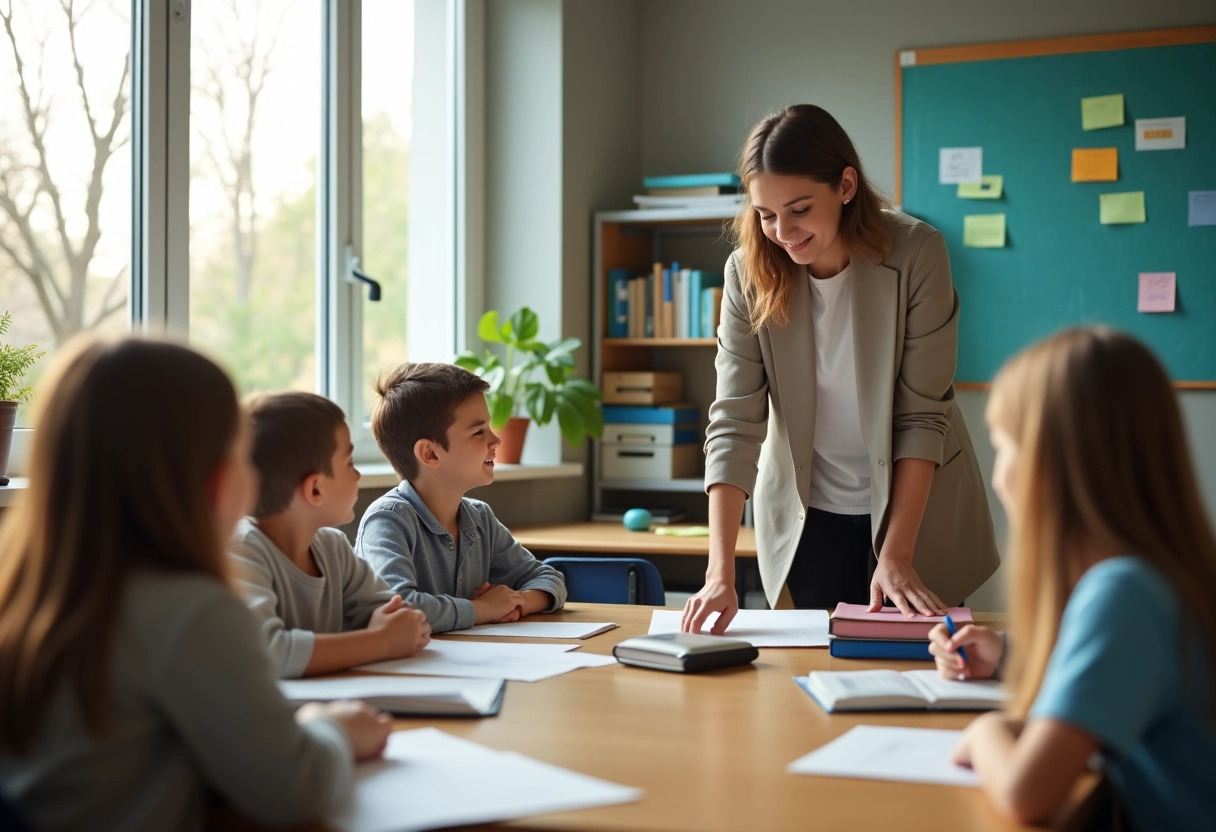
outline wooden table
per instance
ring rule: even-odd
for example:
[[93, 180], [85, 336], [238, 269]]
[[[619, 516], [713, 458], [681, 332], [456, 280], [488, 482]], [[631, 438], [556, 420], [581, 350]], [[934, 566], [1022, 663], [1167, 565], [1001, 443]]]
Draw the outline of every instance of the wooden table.
[[[643, 800], [633, 804], [539, 816], [505, 825], [509, 828], [544, 830], [722, 830], [929, 830], [933, 832], [1032, 829], [1000, 818], [977, 789], [786, 774], [787, 764], [860, 723], [956, 729], [964, 727], [975, 714], [893, 713], [850, 716], [825, 714], [790, 678], [817, 669], [916, 668], [926, 664], [832, 659], [824, 648], [786, 649], [766, 648], [753, 665], [690, 676], [618, 665], [579, 670], [537, 683], [509, 682], [498, 718], [433, 721], [400, 718], [395, 725], [402, 730], [436, 724], [444, 731], [497, 749], [518, 751], [540, 760], [645, 791]], [[572, 604], [545, 620], [614, 621], [621, 627], [582, 642], [583, 651], [608, 654], [618, 641], [647, 631], [653, 607]], [[1091, 777], [1079, 785], [1063, 815], [1069, 827], [1086, 813], [1096, 783]], [[469, 800], [476, 800], [476, 783], [468, 783]], [[408, 813], [409, 797], [402, 795], [402, 811]]]
[[[628, 530], [620, 523], [583, 522], [557, 525], [512, 527], [511, 532], [519, 542], [534, 552], [568, 552], [590, 554], [667, 555], [708, 557], [709, 536], [686, 537], [659, 535], [652, 531], [638, 532]], [[736, 556], [755, 559], [756, 555], [755, 529], [751, 527], [740, 527]], [[680, 528], [688, 524], [676, 524], [671, 528]]]

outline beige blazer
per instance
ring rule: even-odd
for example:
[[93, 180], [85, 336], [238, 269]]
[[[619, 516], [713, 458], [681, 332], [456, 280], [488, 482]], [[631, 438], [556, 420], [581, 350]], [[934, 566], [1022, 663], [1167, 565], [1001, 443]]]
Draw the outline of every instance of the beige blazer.
[[[878, 553], [887, 529], [893, 462], [904, 457], [932, 459], [937, 466], [916, 545], [913, 565], [921, 579], [947, 604], [960, 603], [994, 573], [999, 563], [985, 487], [964, 421], [953, 402], [959, 304], [952, 282], [946, 245], [939, 231], [902, 213], [887, 213], [894, 248], [882, 264], [852, 257], [852, 304], [857, 387], [862, 433], [870, 456], [872, 540]], [[749, 333], [750, 312], [740, 286], [741, 254], [736, 250], [728, 260], [718, 340], [716, 400], [710, 408], [706, 442], [706, 489], [717, 482], [735, 485], [753, 498], [759, 568], [769, 605], [776, 607], [802, 532], [809, 497], [815, 417], [816, 382], [809, 278], [794, 282], [789, 324]]]

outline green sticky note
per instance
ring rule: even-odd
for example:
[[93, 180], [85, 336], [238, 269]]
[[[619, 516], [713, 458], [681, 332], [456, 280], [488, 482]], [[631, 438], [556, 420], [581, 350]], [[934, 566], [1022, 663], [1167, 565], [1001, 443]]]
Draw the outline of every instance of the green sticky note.
[[1146, 222], [1146, 213], [1144, 195], [1144, 191], [1100, 194], [1100, 224], [1129, 224]]
[[958, 185], [957, 198], [980, 199], [999, 199], [1003, 192], [1003, 175], [984, 175], [979, 183], [962, 183]]
[[982, 248], [1003, 248], [1006, 244], [1006, 214], [994, 214], [970, 215], [964, 216], [964, 246]]
[[1093, 130], [1124, 125], [1124, 96], [1120, 94], [1109, 95], [1085, 98], [1081, 100], [1083, 130]]

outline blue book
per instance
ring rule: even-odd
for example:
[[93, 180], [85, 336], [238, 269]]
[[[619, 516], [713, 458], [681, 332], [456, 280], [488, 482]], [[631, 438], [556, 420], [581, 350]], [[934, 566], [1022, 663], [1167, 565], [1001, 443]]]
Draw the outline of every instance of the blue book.
[[717, 173], [693, 174], [644, 177], [643, 186], [648, 189], [653, 188], [673, 188], [715, 186], [739, 187], [741, 183], [740, 177], [732, 173], [721, 172]]
[[933, 657], [929, 652], [929, 640], [852, 639], [854, 638], [829, 637], [829, 653], [832, 657], [892, 660], [923, 660], [932, 661]]
[[608, 312], [607, 337], [620, 338], [628, 337], [628, 321], [629, 281], [632, 276], [631, 270], [614, 268], [608, 271], [608, 284], [610, 288], [610, 302]]
[[668, 424], [697, 423], [699, 418], [699, 410], [697, 406], [688, 404], [681, 404], [666, 406], [610, 405], [602, 405], [603, 422], [612, 423], [655, 424]]
[[703, 326], [704, 314], [702, 309], [703, 291], [708, 288], [720, 287], [724, 286], [724, 275], [699, 270], [695, 270], [690, 273], [691, 281], [689, 287], [689, 321], [690, 327], [689, 338], [713, 337], [713, 332], [704, 330]]

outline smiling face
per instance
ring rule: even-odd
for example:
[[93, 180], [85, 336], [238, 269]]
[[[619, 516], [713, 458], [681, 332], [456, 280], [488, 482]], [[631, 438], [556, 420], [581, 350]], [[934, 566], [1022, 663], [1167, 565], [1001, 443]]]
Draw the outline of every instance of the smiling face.
[[454, 412], [454, 420], [447, 430], [447, 450], [435, 446], [441, 461], [445, 481], [459, 487], [462, 493], [472, 488], [492, 483], [494, 479], [494, 458], [501, 439], [491, 430], [489, 422], [490, 417], [485, 396], [479, 392], [468, 397]]
[[796, 264], [808, 266], [815, 277], [825, 278], [835, 276], [849, 264], [849, 253], [839, 233], [842, 213], [847, 200], [851, 200], [856, 190], [856, 172], [851, 168], [846, 168], [838, 189], [808, 177], [764, 173], [756, 175], [749, 184], [749, 196], [758, 216], [763, 234], [772, 242], [781, 247]]

